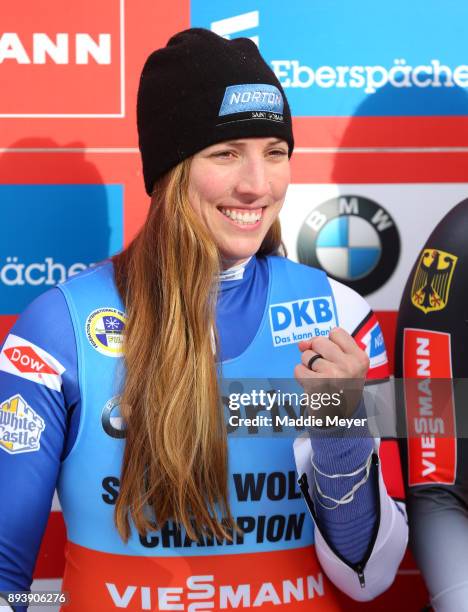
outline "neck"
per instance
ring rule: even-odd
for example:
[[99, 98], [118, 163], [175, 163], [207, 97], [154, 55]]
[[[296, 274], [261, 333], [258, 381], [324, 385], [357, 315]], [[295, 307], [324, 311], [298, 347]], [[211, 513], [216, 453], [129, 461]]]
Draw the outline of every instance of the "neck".
[[[251, 257], [241, 260], [233, 261], [223, 260], [223, 266], [219, 278], [220, 281], [233, 280], [238, 280], [243, 278], [244, 271], [248, 263], [253, 257]], [[232, 265], [227, 265], [229, 263]]]
[[241, 259], [242, 260], [229, 259], [221, 258], [221, 270], [224, 271], [246, 264], [247, 264], [251, 257], [247, 257], [249, 258]]

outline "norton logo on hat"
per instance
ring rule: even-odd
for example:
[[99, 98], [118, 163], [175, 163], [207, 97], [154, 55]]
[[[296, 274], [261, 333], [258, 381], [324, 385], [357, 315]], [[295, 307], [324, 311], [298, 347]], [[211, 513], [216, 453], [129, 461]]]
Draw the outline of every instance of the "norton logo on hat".
[[425, 248], [422, 253], [415, 272], [411, 293], [411, 298], [412, 304], [426, 314], [431, 311], [442, 310], [447, 305], [451, 283], [456, 263], [458, 258], [452, 254], [437, 249]]
[[380, 288], [394, 272], [399, 258], [400, 248], [400, 238], [394, 220], [384, 208], [372, 200], [357, 195], [345, 195], [326, 201], [313, 209], [304, 220], [298, 235], [297, 252], [300, 263], [323, 269], [331, 277], [345, 283], [362, 295], [370, 294]]
[[93, 311], [88, 317], [86, 321], [86, 331], [87, 337], [91, 345], [100, 353], [107, 356], [116, 357], [120, 357], [122, 353], [123, 339], [123, 334], [126, 321], [124, 313], [116, 309], [110, 308], [102, 308]]
[[[240, 85], [227, 86], [219, 112], [219, 116], [223, 123], [245, 119], [263, 119], [283, 122], [283, 113], [284, 103], [282, 95], [278, 88], [272, 85], [266, 84], [240, 84]], [[234, 119], [230, 116], [234, 114], [238, 115]]]

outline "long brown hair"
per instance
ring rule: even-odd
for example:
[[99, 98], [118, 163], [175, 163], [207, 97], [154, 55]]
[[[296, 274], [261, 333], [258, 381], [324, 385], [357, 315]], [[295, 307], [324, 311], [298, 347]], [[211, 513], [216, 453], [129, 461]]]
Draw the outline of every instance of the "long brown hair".
[[[116, 527], [125, 542], [130, 536], [130, 518], [141, 535], [159, 528], [170, 518], [184, 526], [190, 538], [195, 539], [202, 533], [209, 533], [219, 538], [230, 538], [235, 525], [230, 509], [228, 496], [227, 441], [225, 424], [218, 386], [216, 360], [215, 310], [220, 260], [216, 242], [188, 201], [189, 159], [171, 170], [155, 187], [147, 220], [139, 233], [127, 249], [113, 258], [116, 284], [125, 305], [127, 316], [124, 344], [125, 381], [120, 398], [121, 414], [126, 424], [126, 438], [119, 492], [114, 515]], [[263, 241], [259, 254], [279, 253], [282, 247], [280, 225], [277, 219]], [[152, 506], [153, 514], [149, 516], [147, 506]]]

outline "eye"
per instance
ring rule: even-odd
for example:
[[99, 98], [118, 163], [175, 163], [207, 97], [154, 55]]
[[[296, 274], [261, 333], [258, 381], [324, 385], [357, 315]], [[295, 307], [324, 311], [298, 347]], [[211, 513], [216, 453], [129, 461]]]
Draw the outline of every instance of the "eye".
[[211, 156], [212, 157], [219, 159], [230, 159], [234, 157], [236, 153], [232, 150], [226, 149], [222, 149], [224, 150], [219, 150], [212, 153]]
[[279, 158], [286, 157], [288, 154], [288, 150], [285, 148], [281, 147], [279, 148], [275, 148], [268, 151], [268, 155], [275, 158]]

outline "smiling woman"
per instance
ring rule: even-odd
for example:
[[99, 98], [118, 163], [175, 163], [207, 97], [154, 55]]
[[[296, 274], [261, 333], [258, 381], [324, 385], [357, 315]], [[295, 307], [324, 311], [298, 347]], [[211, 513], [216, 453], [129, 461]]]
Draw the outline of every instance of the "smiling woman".
[[229, 141], [211, 146], [194, 155], [190, 167], [188, 198], [195, 210], [216, 240], [224, 269], [242, 263], [258, 251], [268, 231], [276, 220], [283, 204], [290, 179], [288, 148], [287, 142], [272, 138], [257, 138]]
[[[406, 522], [388, 495], [381, 477], [377, 448], [365, 427], [352, 431], [347, 422], [366, 422], [361, 396], [365, 376], [387, 375], [381, 360], [369, 368], [366, 340], [379, 325], [365, 301], [347, 287], [330, 281], [323, 272], [285, 259], [278, 217], [290, 179], [289, 161], [294, 145], [289, 105], [279, 82], [250, 39], [226, 40], [206, 30], [192, 29], [174, 35], [167, 46], [150, 54], [141, 74], [137, 107], [138, 130], [146, 191], [151, 198], [148, 219], [127, 249], [45, 293], [22, 314], [5, 342], [0, 357], [0, 411], [12, 416], [0, 420], [0, 491], [17, 484], [0, 520], [0, 591], [28, 590], [56, 484], [67, 528], [68, 543], [63, 588], [71, 597], [66, 610], [194, 610], [283, 606], [292, 611], [338, 610], [335, 585], [357, 600], [369, 600], [391, 585], [406, 545]], [[292, 410], [303, 416], [302, 406], [292, 406], [294, 393], [318, 400], [313, 388], [325, 378], [357, 380], [357, 418], [352, 420], [354, 404], [336, 412], [346, 425], [328, 430], [328, 435], [297, 440], [295, 460], [292, 436], [284, 434], [304, 427], [288, 426]], [[237, 420], [229, 417], [228, 397], [234, 393], [264, 400], [239, 407]], [[32, 371], [16, 367], [26, 354], [44, 371]], [[329, 394], [321, 394], [320, 407], [332, 411]], [[313, 520], [297, 486], [298, 474]], [[276, 398], [289, 397], [271, 403], [272, 384]]]

